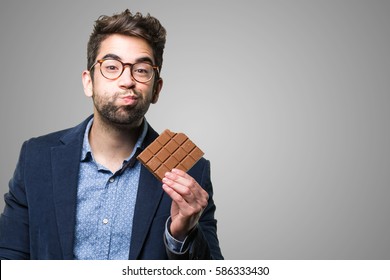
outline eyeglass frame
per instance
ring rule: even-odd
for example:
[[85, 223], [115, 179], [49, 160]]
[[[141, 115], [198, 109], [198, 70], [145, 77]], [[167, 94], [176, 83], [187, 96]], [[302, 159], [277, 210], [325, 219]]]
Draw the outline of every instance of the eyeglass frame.
[[[159, 68], [157, 65], [153, 65], [150, 63], [143, 61], [138, 62], [134, 63], [125, 63], [118, 59], [112, 58], [104, 58], [98, 60], [90, 67], [89, 71], [91, 72], [94, 67], [98, 64], [100, 64], [100, 72], [103, 77], [109, 80], [116, 80], [119, 78], [120, 78], [124, 71], [126, 66], [129, 66], [130, 72], [131, 77], [136, 81], [140, 83], [147, 83], [152, 80], [155, 75], [155, 72], [153, 72], [153, 74], [149, 79], [149, 80], [142, 82], [137, 80], [133, 75], [132, 69], [134, 65], [138, 64], [143, 63], [150, 65], [157, 73], [156, 77], [159, 77]], [[122, 70], [118, 77], [112, 79], [105, 76], [102, 71], [102, 67], [101, 66], [104, 61], [108, 61], [106, 60], [113, 60], [118, 62], [122, 64]]]

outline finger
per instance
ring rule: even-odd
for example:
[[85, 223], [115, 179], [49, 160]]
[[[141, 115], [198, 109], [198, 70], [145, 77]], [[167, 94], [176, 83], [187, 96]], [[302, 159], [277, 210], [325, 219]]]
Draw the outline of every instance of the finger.
[[173, 168], [171, 172], [178, 175], [179, 176], [189, 179], [193, 178], [187, 173], [182, 170], [175, 168]]
[[165, 177], [180, 184], [184, 186], [190, 187], [192, 177], [183, 171], [178, 169], [172, 169], [172, 171], [165, 174]]
[[185, 211], [186, 213], [185, 209], [193, 208], [188, 204], [188, 203], [183, 197], [183, 196], [178, 193], [172, 188], [166, 184], [163, 184], [163, 189], [168, 195], [177, 205], [179, 207], [180, 211]]
[[190, 217], [198, 219], [201, 215], [206, 206], [204, 206], [198, 203], [189, 203], [185, 200], [183, 196], [182, 196], [173, 189], [167, 185], [163, 183], [163, 188], [166, 193], [170, 196], [173, 202], [177, 204], [178, 210], [177, 217], [174, 218], [180, 217], [180, 219], [187, 219]]
[[190, 188], [195, 197], [197, 197], [199, 199], [204, 199], [206, 202], [207, 204], [209, 197], [209, 196], [207, 192], [202, 188], [196, 180], [187, 173], [181, 170], [177, 169], [173, 169], [172, 172], [180, 178], [183, 178], [183, 181], [186, 186]]
[[175, 171], [165, 173], [165, 176], [163, 182], [166, 183], [172, 187], [175, 187], [180, 193], [180, 190], [184, 192], [187, 192], [186, 188], [192, 188], [194, 183], [192, 177], [188, 175], [184, 172], [180, 170], [182, 172], [178, 173], [174, 172]]
[[184, 177], [168, 171], [162, 181], [166, 184], [173, 188], [178, 192], [183, 195], [188, 196], [192, 195], [192, 190], [194, 182], [193, 182], [188, 178], [184, 178]]
[[166, 172], [166, 179], [162, 181], [165, 182], [172, 187], [181, 194], [186, 197], [187, 201], [190, 202], [196, 201], [202, 205], [202, 206], [206, 205], [207, 207], [209, 197], [208, 193], [198, 184], [196, 180], [185, 172], [181, 170], [177, 169], [173, 169], [172, 172]]

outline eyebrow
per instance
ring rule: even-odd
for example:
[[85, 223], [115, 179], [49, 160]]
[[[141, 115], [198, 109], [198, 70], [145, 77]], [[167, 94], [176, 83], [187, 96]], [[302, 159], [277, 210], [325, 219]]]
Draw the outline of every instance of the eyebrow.
[[[154, 64], [153, 60], [149, 57], [148, 56], [144, 56], [144, 57], [137, 58], [135, 62], [133, 63], [144, 62], [148, 62], [153, 65], [155, 65]], [[102, 59], [112, 59], [119, 60], [123, 62], [123, 60], [119, 56], [115, 54], [109, 53], [110, 54], [106, 54]]]
[[113, 59], [120, 60], [122, 59], [118, 56], [114, 54], [108, 53], [110, 54], [106, 54], [102, 59]]

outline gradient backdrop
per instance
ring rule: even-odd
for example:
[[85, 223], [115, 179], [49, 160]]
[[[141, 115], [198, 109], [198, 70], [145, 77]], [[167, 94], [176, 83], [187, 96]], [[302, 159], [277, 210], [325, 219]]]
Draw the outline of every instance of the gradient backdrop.
[[148, 12], [160, 19], [168, 32], [163, 70], [164, 86], [159, 102], [150, 108], [147, 118], [158, 132], [168, 129], [184, 132], [205, 151], [205, 155], [211, 162], [221, 246], [226, 259], [390, 259], [390, 253], [390, 55], [390, 1], [173, 1], [48, 1], [1, 0], [0, 7], [0, 122], [1, 133], [0, 158], [0, 194], [6, 193], [23, 140], [76, 125], [92, 113], [92, 102], [83, 95], [81, 76], [86, 64], [86, 44], [95, 19], [102, 14], [112, 14], [128, 8], [134, 11]]

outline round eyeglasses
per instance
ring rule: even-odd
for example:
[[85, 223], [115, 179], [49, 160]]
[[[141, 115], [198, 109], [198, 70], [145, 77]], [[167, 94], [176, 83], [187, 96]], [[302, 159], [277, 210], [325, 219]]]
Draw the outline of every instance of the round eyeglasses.
[[129, 63], [124, 63], [118, 60], [112, 59], [102, 59], [98, 60], [91, 66], [90, 71], [96, 64], [100, 64], [100, 71], [102, 76], [110, 80], [115, 80], [119, 78], [122, 74], [126, 66], [129, 66], [131, 75], [134, 80], [141, 83], [145, 83], [150, 81], [154, 77], [156, 69], [158, 75], [158, 66], [154, 66], [146, 62], [138, 62], [133, 64]]

